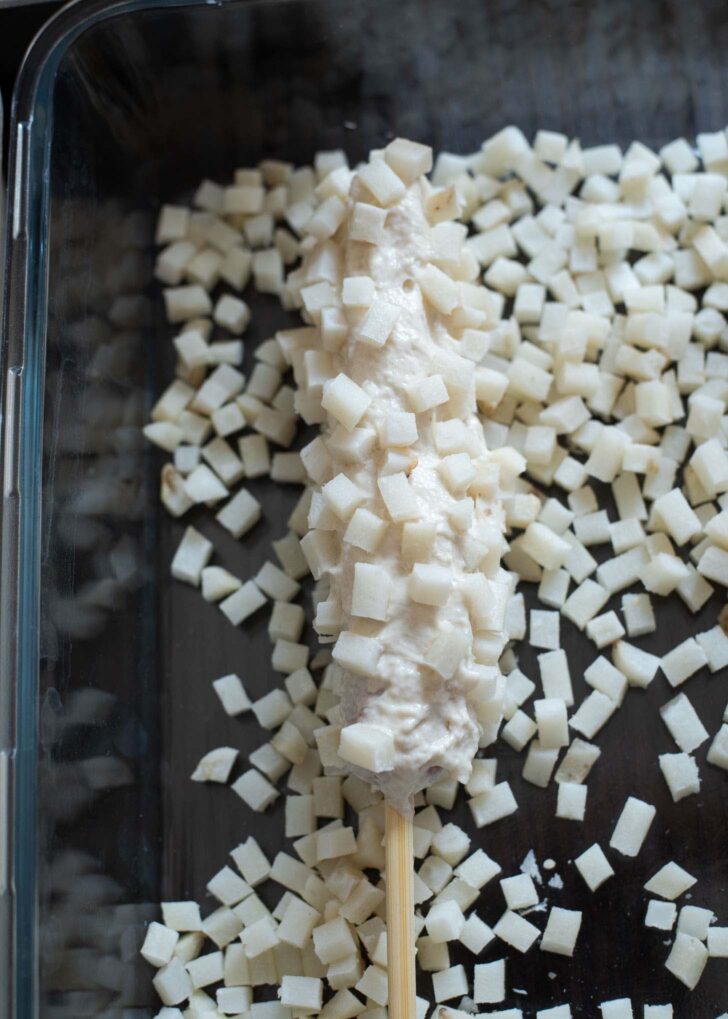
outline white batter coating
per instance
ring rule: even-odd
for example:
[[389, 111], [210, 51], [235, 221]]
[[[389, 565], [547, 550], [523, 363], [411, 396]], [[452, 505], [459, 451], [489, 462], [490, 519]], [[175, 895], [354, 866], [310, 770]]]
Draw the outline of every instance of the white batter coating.
[[[418, 503], [419, 520], [435, 526], [436, 534], [429, 561], [452, 570], [452, 586], [445, 605], [431, 606], [413, 601], [407, 590], [413, 563], [402, 556], [403, 524], [391, 522], [377, 484], [389, 452], [378, 441], [363, 463], [348, 463], [328, 440], [341, 426], [328, 414], [321, 431], [332, 458], [331, 477], [343, 472], [366, 496], [365, 507], [390, 523], [380, 544], [372, 554], [342, 540], [338, 559], [321, 582], [328, 600], [341, 608], [341, 630], [376, 638], [382, 651], [373, 677], [342, 670], [338, 682], [344, 724], [362, 722], [392, 733], [394, 750], [391, 770], [366, 774], [399, 809], [406, 810], [413, 793], [445, 773], [466, 782], [479, 743], [489, 743], [501, 691], [497, 661], [504, 644], [504, 609], [513, 588], [512, 577], [500, 568], [505, 517], [498, 473], [498, 454], [488, 454], [476, 408], [473, 362], [461, 356], [452, 319], [427, 302], [415, 277], [440, 253], [424, 211], [429, 186], [423, 177], [408, 187], [403, 198], [388, 210], [382, 239], [377, 245], [349, 239], [348, 225], [355, 200], [373, 201], [355, 177], [348, 203], [348, 215], [334, 238], [341, 252], [340, 276], [369, 276], [376, 285], [376, 296], [402, 309], [387, 342], [380, 347], [362, 341], [357, 334], [366, 309], [346, 312], [350, 328], [346, 341], [332, 356], [333, 375], [343, 372], [371, 397], [369, 408], [357, 426], [381, 435], [389, 414], [413, 411], [406, 386], [439, 374], [448, 388], [449, 401], [416, 416], [418, 438], [404, 453], [410, 460], [409, 483]], [[442, 454], [435, 443], [435, 423], [457, 419], [466, 425], [468, 451], [481, 479], [468, 489], [452, 492], [442, 477]], [[386, 622], [352, 616], [352, 591], [356, 563], [374, 563], [384, 568], [392, 582]], [[460, 645], [448, 679], [425, 662], [433, 642], [450, 627]], [[473, 611], [463, 592], [466, 576], [480, 572], [487, 578], [487, 595]], [[455, 504], [474, 495], [471, 523], [462, 530], [452, 522]], [[325, 526], [343, 537], [347, 522], [333, 521], [328, 514]], [[303, 261], [303, 274], [318, 256], [316, 249]]]

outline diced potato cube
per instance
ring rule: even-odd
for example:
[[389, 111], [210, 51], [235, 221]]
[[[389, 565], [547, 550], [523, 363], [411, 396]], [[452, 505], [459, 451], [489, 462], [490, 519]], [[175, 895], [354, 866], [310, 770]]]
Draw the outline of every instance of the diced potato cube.
[[322, 493], [327, 504], [340, 520], [347, 521], [352, 517], [355, 511], [366, 499], [366, 494], [360, 489], [343, 473], [339, 474], [323, 486]]
[[391, 583], [387, 570], [380, 566], [368, 563], [359, 562], [355, 564], [351, 608], [352, 615], [382, 621], [387, 620]]
[[576, 866], [590, 890], [595, 891], [607, 880], [614, 875], [614, 871], [599, 844], [594, 844], [573, 860]]
[[377, 664], [381, 653], [381, 645], [376, 639], [352, 633], [344, 630], [339, 636], [332, 653], [334, 660], [338, 661], [341, 666], [358, 674], [375, 676]]
[[441, 375], [433, 375], [407, 387], [408, 398], [413, 409], [416, 413], [423, 413], [447, 402], [449, 398], [448, 392]]
[[420, 515], [419, 506], [415, 495], [411, 488], [407, 476], [401, 472], [385, 476], [380, 475], [378, 482], [379, 490], [390, 518], [396, 523], [418, 519]]
[[332, 380], [324, 384], [322, 405], [347, 431], [351, 432], [361, 419], [370, 405], [371, 399], [363, 389], [342, 373]]
[[656, 812], [656, 808], [634, 797], [628, 797], [609, 843], [611, 847], [624, 855], [632, 857], [637, 856], [646, 837]]
[[391, 733], [384, 729], [363, 723], [356, 723], [345, 727], [341, 731], [338, 752], [340, 757], [352, 764], [376, 773], [381, 773], [391, 770], [394, 764], [394, 743]]
[[409, 581], [409, 590], [410, 596], [413, 600], [426, 605], [441, 606], [445, 604], [449, 596], [452, 586], [452, 574], [450, 569], [436, 564], [421, 564], [417, 563], [413, 568]]
[[368, 308], [374, 300], [376, 288], [373, 280], [367, 276], [351, 276], [343, 278], [342, 287], [342, 303], [344, 307], [358, 309]]
[[353, 240], [374, 244], [380, 243], [384, 237], [384, 229], [387, 215], [386, 210], [364, 202], [356, 202], [353, 208], [349, 224], [349, 238]]
[[359, 170], [359, 179], [371, 193], [379, 204], [384, 207], [389, 207], [402, 198], [405, 193], [405, 187], [403, 181], [393, 169], [383, 159], [373, 159]]
[[432, 168], [433, 156], [431, 147], [401, 138], [396, 138], [384, 148], [384, 158], [388, 164], [406, 184], [411, 184], [419, 177], [430, 172]]

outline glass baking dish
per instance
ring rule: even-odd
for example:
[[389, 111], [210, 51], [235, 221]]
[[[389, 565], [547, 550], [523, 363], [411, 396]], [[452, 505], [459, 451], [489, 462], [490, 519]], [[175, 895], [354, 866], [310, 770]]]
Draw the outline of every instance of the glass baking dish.
[[[563, 130], [587, 143], [640, 139], [651, 146], [728, 123], [725, 7], [720, 2], [577, 2], [380, 0], [76, 1], [59, 12], [31, 46], [17, 86], [12, 111], [2, 362], [3, 458], [2, 575], [0, 634], [0, 1016], [134, 1016], [156, 1012], [149, 968], [138, 959], [139, 934], [160, 899], [199, 897], [233, 845], [252, 832], [270, 854], [280, 846], [282, 806], [255, 816], [227, 790], [192, 784], [187, 777], [204, 750], [227, 743], [248, 751], [263, 740], [253, 721], [224, 717], [210, 689], [212, 678], [236, 670], [257, 697], [274, 683], [264, 619], [236, 630], [194, 591], [169, 579], [169, 562], [184, 525], [162, 513], [157, 496], [160, 456], [138, 436], [150, 406], [171, 372], [169, 334], [151, 278], [153, 219], [160, 202], [188, 198], [197, 182], [271, 155], [306, 164], [317, 149], [343, 147], [354, 161], [396, 133], [464, 153], [506, 123]], [[553, 861], [566, 886], [552, 901], [585, 910], [580, 950], [572, 962], [537, 952], [509, 958], [510, 1004], [532, 1017], [536, 1009], [568, 1000], [577, 1016], [595, 1016], [600, 1000], [629, 995], [636, 1003], [674, 1001], [677, 1017], [712, 1019], [728, 1007], [725, 970], [715, 961], [692, 996], [664, 970], [664, 938], [645, 936], [643, 882], [673, 856], [700, 878], [693, 899], [728, 920], [727, 791], [724, 774], [703, 766], [703, 792], [675, 807], [657, 776], [656, 755], [671, 748], [656, 711], [667, 692], [657, 681], [599, 739], [607, 763], [590, 780], [592, 803], [600, 804], [583, 833], [553, 819], [555, 795], [520, 783], [518, 756], [501, 748], [499, 768], [518, 785], [519, 813], [476, 836], [490, 854], [515, 871], [528, 852]], [[629, 793], [656, 802], [660, 815], [640, 858], [621, 865], [618, 879], [589, 897], [573, 876], [572, 857], [594, 841], [607, 842], [616, 813]], [[267, 513], [243, 544], [215, 535], [224, 563], [245, 577], [267, 557], [270, 540], [281, 535], [296, 494], [264, 481], [251, 483]], [[694, 619], [666, 605], [647, 647], [658, 651], [715, 622], [719, 599], [713, 599]], [[701, 676], [691, 681], [691, 698], [704, 718], [720, 719], [726, 700], [726, 676]], [[255, 297], [248, 349], [288, 320], [272, 299]], [[590, 649], [577, 643], [567, 649], [578, 689]], [[485, 918], [498, 916], [498, 888], [487, 889], [480, 904]], [[522, 668], [535, 672], [534, 652], [525, 647]]]

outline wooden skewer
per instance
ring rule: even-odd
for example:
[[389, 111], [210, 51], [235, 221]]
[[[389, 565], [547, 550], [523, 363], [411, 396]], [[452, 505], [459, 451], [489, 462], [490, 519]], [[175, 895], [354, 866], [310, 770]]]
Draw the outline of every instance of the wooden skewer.
[[404, 817], [388, 803], [385, 807], [386, 825], [385, 845], [386, 849], [386, 905], [389, 1002], [388, 1011], [390, 1019], [415, 1019], [415, 998], [416, 994], [415, 971], [413, 853], [413, 831], [412, 820]]

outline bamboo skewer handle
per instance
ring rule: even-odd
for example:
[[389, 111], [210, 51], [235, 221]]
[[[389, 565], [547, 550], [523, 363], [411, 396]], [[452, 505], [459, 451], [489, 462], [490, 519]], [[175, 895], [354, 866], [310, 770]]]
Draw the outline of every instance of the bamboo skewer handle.
[[386, 904], [389, 1001], [388, 1005], [389, 1019], [415, 1019], [415, 998], [416, 994], [415, 973], [413, 852], [413, 839], [412, 820], [404, 817], [387, 803], [385, 807], [386, 817]]

